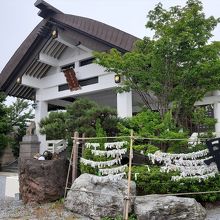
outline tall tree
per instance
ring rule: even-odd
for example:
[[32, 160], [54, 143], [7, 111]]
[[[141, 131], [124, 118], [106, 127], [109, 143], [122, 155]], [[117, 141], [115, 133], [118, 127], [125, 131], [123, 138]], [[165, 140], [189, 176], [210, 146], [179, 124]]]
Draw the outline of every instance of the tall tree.
[[27, 124], [30, 120], [34, 118], [34, 116], [32, 113], [32, 109], [29, 102], [23, 99], [17, 98], [8, 108], [8, 120], [9, 124], [12, 129], [13, 133], [12, 138], [12, 148], [14, 153], [16, 157], [19, 155], [19, 143], [22, 139], [26, 132]]
[[100, 125], [103, 129], [108, 135], [114, 135], [117, 131], [116, 125], [117, 125], [118, 120], [117, 115], [115, 110], [108, 107], [98, 105], [96, 102], [83, 98], [85, 99], [79, 99], [73, 102], [71, 105], [67, 106], [67, 119], [66, 123], [67, 125], [67, 129], [72, 132], [76, 130], [81, 133], [85, 133], [88, 136], [96, 136], [96, 126], [97, 120], [100, 124]]
[[39, 126], [40, 124], [40, 133], [42, 134], [46, 134], [48, 140], [58, 139], [62, 139], [66, 138], [68, 133], [66, 125], [66, 112], [60, 111], [62, 112], [50, 112], [49, 115], [41, 120]]
[[0, 93], [0, 154], [1, 154], [3, 150], [7, 145], [9, 140], [8, 135], [11, 129], [8, 118], [8, 109], [4, 103], [5, 99], [5, 95], [2, 93]]
[[113, 71], [123, 76], [123, 80], [121, 88], [122, 91], [132, 89], [137, 91], [141, 96], [146, 106], [158, 110], [163, 117], [171, 106], [175, 121], [178, 125], [182, 125], [184, 119], [191, 116], [195, 102], [202, 99], [207, 92], [220, 89], [220, 61], [219, 57], [220, 49], [220, 42], [210, 42], [213, 30], [220, 21], [220, 19], [215, 19], [213, 16], [206, 18], [203, 12], [203, 7], [201, 2], [196, 0], [187, 0], [185, 7], [176, 6], [172, 7], [168, 10], [164, 9], [161, 3], [148, 13], [148, 21], [145, 27], [152, 30], [154, 34], [152, 38], [146, 37], [142, 40], [137, 41], [135, 48], [132, 52], [122, 54], [114, 48], [108, 53], [95, 53], [97, 63], [105, 67], [107, 71]]
[[102, 129], [109, 135], [114, 135], [117, 131], [117, 125], [116, 127], [118, 121], [116, 111], [108, 107], [100, 106], [95, 102], [84, 98], [85, 99], [78, 99], [71, 104], [66, 107], [66, 112], [52, 112], [45, 118], [41, 120], [40, 125], [41, 130], [39, 131], [43, 134], [46, 134], [48, 139], [53, 139], [66, 138], [73, 135], [74, 130], [80, 133], [84, 133], [88, 136], [96, 136], [97, 130], [97, 122], [101, 129]]

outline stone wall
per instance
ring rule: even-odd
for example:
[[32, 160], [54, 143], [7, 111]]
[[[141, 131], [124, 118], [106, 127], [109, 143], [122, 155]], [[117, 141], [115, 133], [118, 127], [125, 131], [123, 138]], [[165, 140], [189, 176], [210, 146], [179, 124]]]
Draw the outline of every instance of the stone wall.
[[3, 151], [1, 156], [0, 157], [0, 165], [4, 165], [2, 166], [9, 164], [14, 161], [15, 161], [15, 158], [13, 154], [12, 149], [10, 146], [7, 146]]

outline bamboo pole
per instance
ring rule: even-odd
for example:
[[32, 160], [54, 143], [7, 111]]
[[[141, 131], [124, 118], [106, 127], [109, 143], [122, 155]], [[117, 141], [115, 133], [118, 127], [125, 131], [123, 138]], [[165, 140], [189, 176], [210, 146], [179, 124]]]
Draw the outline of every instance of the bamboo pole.
[[64, 196], [64, 201], [67, 193], [69, 178], [70, 172], [72, 164], [73, 154], [74, 147], [72, 145], [72, 149], [69, 162], [68, 171], [66, 181], [65, 189]]
[[128, 220], [129, 207], [130, 203], [130, 198], [131, 200], [130, 193], [131, 177], [131, 170], [133, 155], [133, 130], [131, 130], [130, 135], [130, 145], [129, 160], [128, 178], [128, 182], [127, 197], [125, 199], [124, 217], [123, 218], [124, 220]]
[[77, 173], [78, 161], [78, 148], [79, 144], [78, 140], [79, 136], [79, 134], [76, 130], [76, 132], [74, 132], [73, 149], [72, 164], [72, 184], [77, 177]]
[[84, 153], [85, 147], [85, 136], [86, 138], [85, 133], [83, 133], [82, 138], [83, 138], [82, 141], [82, 158]]

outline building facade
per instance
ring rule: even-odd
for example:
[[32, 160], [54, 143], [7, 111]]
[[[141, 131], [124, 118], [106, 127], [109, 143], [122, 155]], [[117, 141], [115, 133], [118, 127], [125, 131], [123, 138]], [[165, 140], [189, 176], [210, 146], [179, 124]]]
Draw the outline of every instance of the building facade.
[[[35, 120], [37, 125], [40, 120], [46, 116], [50, 110], [64, 107], [80, 97], [86, 97], [95, 101], [100, 104], [116, 108], [119, 117], [131, 117], [132, 113], [138, 111], [138, 107], [141, 101], [138, 95], [134, 92], [115, 93], [115, 88], [119, 85], [114, 81], [115, 74], [110, 72], [106, 72], [104, 68], [98, 65], [93, 63], [93, 51], [108, 51], [113, 47], [123, 53], [131, 51], [138, 38], [108, 25], [88, 18], [65, 14], [42, 0], [38, 0], [34, 5], [40, 9], [39, 16], [41, 16], [42, 20], [29, 35], [24, 41], [11, 58], [3, 70], [0, 75], [0, 88], [8, 95], [33, 100], [35, 109]], [[201, 101], [197, 103], [199, 105], [214, 104], [214, 114], [218, 121], [216, 125], [216, 132], [220, 133], [220, 93], [217, 92]], [[38, 133], [41, 144], [41, 154], [46, 148], [46, 137]]]

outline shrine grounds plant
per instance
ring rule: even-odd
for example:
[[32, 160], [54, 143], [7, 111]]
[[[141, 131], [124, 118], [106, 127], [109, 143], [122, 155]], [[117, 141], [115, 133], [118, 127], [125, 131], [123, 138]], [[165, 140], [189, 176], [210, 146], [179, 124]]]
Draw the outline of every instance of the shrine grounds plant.
[[5, 95], [2, 93], [0, 93], [0, 156], [4, 149], [8, 144], [10, 139], [8, 135], [8, 134], [11, 130], [11, 128], [9, 122], [8, 113], [8, 109], [4, 103], [5, 99]]
[[73, 135], [74, 131], [78, 131], [81, 134], [85, 133], [86, 137], [94, 137], [96, 134], [96, 122], [99, 121], [100, 125], [105, 131], [108, 135], [113, 136], [117, 133], [117, 123], [119, 120], [115, 110], [108, 107], [98, 105], [97, 103], [88, 99], [78, 99], [66, 107], [66, 111], [60, 112], [51, 112], [48, 116], [41, 120], [40, 125], [40, 130], [41, 134], [46, 134], [48, 139], [58, 139], [67, 138]]
[[[178, 172], [172, 172], [166, 173], [160, 172], [160, 167], [156, 166], [150, 166], [150, 172], [146, 166], [132, 166], [132, 180], [136, 182], [137, 190], [138, 195], [161, 194], [179, 193], [194, 192], [206, 192], [220, 190], [220, 176], [218, 175], [214, 178], [207, 178], [209, 179], [199, 181], [195, 179], [183, 179], [179, 181], [171, 181], [171, 177], [178, 174]], [[212, 202], [220, 200], [220, 193], [207, 193], [209, 194], [191, 195], [184, 195], [184, 197], [190, 197], [195, 198], [199, 202]], [[135, 178], [135, 173], [138, 173], [136, 181]]]
[[220, 18], [206, 17], [203, 11], [202, 2], [197, 0], [188, 0], [184, 7], [176, 6], [172, 7], [167, 11], [161, 3], [148, 13], [146, 28], [150, 29], [154, 34], [151, 38], [146, 36], [141, 40], [137, 41], [133, 51], [122, 54], [114, 48], [109, 52], [95, 53], [97, 63], [106, 68], [106, 71], [114, 72], [122, 77], [122, 84], [118, 91], [128, 91], [131, 89], [138, 93], [147, 108], [158, 111], [162, 119], [172, 107], [172, 113], [175, 125], [178, 127], [187, 128], [188, 122], [192, 117], [195, 102], [202, 99], [206, 93], [220, 89], [220, 61], [219, 57], [220, 47], [220, 42], [211, 42], [212, 32], [220, 21]]
[[171, 111], [169, 111], [165, 114], [164, 118], [161, 118], [159, 112], [154, 112], [148, 109], [143, 109], [143, 110], [131, 118], [124, 119], [118, 123], [119, 135], [130, 135], [131, 128], [134, 132], [134, 136], [138, 136], [142, 139], [135, 139], [135, 145], [139, 145], [143, 144], [147, 145], [151, 145], [151, 149], [154, 145], [158, 149], [166, 152], [170, 147], [175, 148], [180, 150], [178, 151], [183, 151], [187, 146], [187, 142], [185, 141], [159, 140], [161, 141], [155, 140], [150, 140], [146, 138], [172, 139], [186, 139], [189, 133], [183, 131], [179, 128], [175, 126]]
[[22, 140], [22, 138], [26, 133], [27, 124], [32, 120], [33, 120], [34, 116], [32, 112], [32, 109], [30, 104], [31, 103], [26, 100], [18, 98], [8, 107], [8, 117], [10, 126], [12, 130], [11, 140], [11, 144], [14, 155], [17, 157], [19, 156], [19, 151], [20, 143]]
[[27, 122], [33, 119], [32, 109], [28, 107], [30, 105], [27, 100], [20, 99], [16, 99], [10, 106], [6, 106], [4, 103], [6, 97], [4, 93], [0, 93], [0, 155], [2, 151], [7, 145], [11, 147], [12, 147], [13, 152], [15, 157], [18, 157], [19, 151], [19, 142], [23, 139], [21, 138], [25, 135], [27, 124]]

